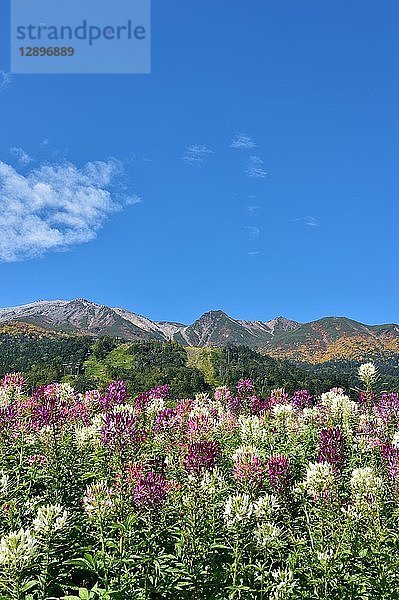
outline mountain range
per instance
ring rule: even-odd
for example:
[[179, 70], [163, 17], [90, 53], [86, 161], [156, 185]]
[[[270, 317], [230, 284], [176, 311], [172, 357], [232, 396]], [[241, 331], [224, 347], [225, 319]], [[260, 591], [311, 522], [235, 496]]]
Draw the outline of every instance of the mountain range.
[[328, 317], [307, 323], [300, 323], [280, 316], [269, 321], [249, 321], [235, 319], [220, 310], [206, 312], [191, 325], [173, 322], [162, 322], [154, 321], [122, 308], [113, 308], [83, 299], [70, 300], [39, 301], [21, 306], [0, 309], [0, 324], [5, 325], [21, 323], [41, 328], [47, 331], [69, 334], [87, 335], [95, 337], [106, 335], [119, 337], [126, 340], [149, 340], [158, 341], [175, 340], [186, 346], [204, 347], [209, 346], [244, 345], [279, 358], [318, 363], [338, 359], [362, 360], [376, 355], [380, 356], [386, 353], [393, 355], [399, 354], [399, 326], [395, 324], [377, 325], [366, 325], [344, 317]]

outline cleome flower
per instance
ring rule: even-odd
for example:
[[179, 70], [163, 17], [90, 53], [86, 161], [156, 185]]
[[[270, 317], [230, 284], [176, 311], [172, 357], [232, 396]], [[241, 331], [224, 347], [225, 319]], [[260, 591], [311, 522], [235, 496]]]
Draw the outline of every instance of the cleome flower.
[[267, 462], [266, 467], [271, 487], [278, 493], [284, 493], [289, 488], [290, 482], [290, 468], [289, 459], [285, 456], [276, 454], [270, 457]]
[[108, 487], [106, 481], [100, 481], [86, 487], [86, 494], [83, 498], [83, 508], [89, 517], [98, 517], [103, 518], [113, 509], [114, 505], [112, 490]]
[[327, 408], [331, 417], [335, 419], [346, 421], [356, 416], [358, 412], [358, 404], [350, 400], [348, 396], [344, 394], [343, 390], [335, 388], [326, 393], [322, 394], [321, 399], [321, 404]]
[[49, 505], [39, 508], [37, 515], [33, 522], [33, 530], [39, 535], [46, 535], [53, 534], [65, 528], [68, 518], [68, 514], [59, 503], [54, 505]]
[[201, 488], [204, 492], [206, 494], [210, 496], [214, 496], [223, 490], [226, 485], [226, 481], [222, 472], [217, 466], [211, 470], [204, 473], [200, 482]]
[[266, 549], [272, 546], [281, 541], [282, 533], [281, 529], [273, 523], [267, 521], [259, 524], [255, 530], [255, 539], [258, 547], [262, 549]]
[[19, 529], [21, 530], [12, 532], [0, 539], [0, 567], [7, 568], [19, 572], [29, 566], [37, 553], [37, 544], [36, 540], [31, 534], [30, 530]]
[[314, 501], [319, 501], [328, 499], [332, 497], [334, 493], [336, 485], [335, 475], [333, 466], [326, 462], [321, 462], [317, 463], [309, 463], [306, 474], [305, 480], [299, 485]]
[[280, 504], [278, 498], [273, 494], [265, 494], [254, 502], [253, 506], [253, 510], [256, 520], [263, 521], [270, 520], [280, 508]]
[[234, 477], [237, 481], [249, 484], [253, 486], [260, 484], [263, 478], [264, 468], [261, 460], [256, 452], [250, 451], [251, 452], [240, 451], [237, 456], [237, 452], [234, 454], [236, 455], [233, 472]]
[[374, 512], [381, 494], [382, 480], [377, 476], [371, 467], [364, 467], [362, 468], [357, 468], [353, 470], [350, 482], [352, 505], [349, 509], [349, 512], [358, 517]]
[[326, 462], [336, 467], [340, 467], [344, 460], [345, 444], [345, 439], [339, 427], [332, 428], [321, 429], [318, 450], [318, 462]]
[[375, 365], [371, 362], [360, 365], [358, 371], [358, 375], [359, 379], [369, 387], [374, 383], [377, 377], [377, 370]]
[[261, 445], [265, 440], [267, 436], [267, 432], [264, 426], [262, 419], [259, 417], [254, 415], [252, 416], [245, 416], [241, 415], [238, 420], [239, 429], [242, 442], [246, 445]]
[[244, 494], [231, 495], [226, 501], [224, 507], [224, 517], [226, 524], [229, 529], [235, 529], [248, 523], [251, 519], [254, 508], [254, 506], [250, 499], [249, 495], [244, 493]]

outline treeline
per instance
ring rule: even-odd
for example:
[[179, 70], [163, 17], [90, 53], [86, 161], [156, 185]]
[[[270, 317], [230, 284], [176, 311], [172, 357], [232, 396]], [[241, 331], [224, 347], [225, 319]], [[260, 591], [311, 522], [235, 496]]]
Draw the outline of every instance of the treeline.
[[90, 353], [93, 339], [86, 337], [49, 337], [19, 334], [0, 333], [0, 374], [3, 375], [8, 372], [22, 372], [30, 387], [35, 387], [55, 381], [59, 381], [68, 374], [78, 375], [84, 373], [84, 364]]
[[[176, 342], [124, 342], [118, 338], [104, 337], [97, 340], [85, 337], [32, 337], [21, 334], [13, 335], [4, 332], [0, 336], [0, 375], [13, 371], [22, 371], [30, 388], [56, 381], [68, 381], [78, 390], [83, 391], [97, 387], [105, 388], [111, 380], [125, 379], [132, 394], [161, 385], [169, 384], [174, 397], [189, 397], [200, 391], [208, 391], [218, 385], [234, 386], [239, 378], [252, 378], [259, 392], [266, 395], [272, 388], [283, 387], [290, 393], [296, 389], [308, 389], [313, 393], [319, 393], [333, 387], [353, 388], [358, 384], [356, 376], [358, 363], [349, 361], [338, 361], [318, 365], [296, 364], [262, 355], [244, 346], [230, 346], [223, 348], [185, 348]], [[399, 389], [397, 359], [392, 359], [379, 365], [382, 374], [381, 381], [392, 389]]]

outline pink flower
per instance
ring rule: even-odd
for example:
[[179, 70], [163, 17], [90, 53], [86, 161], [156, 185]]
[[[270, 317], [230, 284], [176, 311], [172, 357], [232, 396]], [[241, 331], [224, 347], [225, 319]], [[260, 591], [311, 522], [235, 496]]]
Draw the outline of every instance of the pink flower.
[[318, 450], [318, 462], [327, 462], [336, 467], [340, 467], [344, 460], [345, 442], [344, 437], [339, 427], [321, 429], [320, 436], [320, 440]]
[[233, 475], [236, 480], [240, 482], [255, 486], [259, 485], [262, 481], [264, 473], [264, 467], [260, 458], [255, 454], [243, 452], [236, 458], [233, 470]]
[[168, 487], [164, 475], [155, 473], [151, 471], [145, 474], [142, 473], [138, 478], [133, 489], [133, 500], [137, 507], [145, 509], [155, 510], [160, 508], [165, 503], [168, 492]]
[[270, 484], [273, 489], [280, 493], [286, 491], [289, 485], [290, 479], [290, 467], [288, 458], [282, 455], [273, 455], [268, 459], [266, 467], [269, 477]]
[[203, 440], [204, 441], [194, 442], [188, 445], [183, 461], [184, 466], [187, 471], [199, 475], [204, 471], [212, 469], [220, 455], [220, 446], [218, 442]]

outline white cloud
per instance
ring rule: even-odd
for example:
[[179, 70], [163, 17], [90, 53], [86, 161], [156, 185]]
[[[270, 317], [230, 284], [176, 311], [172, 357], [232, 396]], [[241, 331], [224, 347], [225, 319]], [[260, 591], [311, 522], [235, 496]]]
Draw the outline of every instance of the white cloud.
[[186, 148], [185, 156], [183, 156], [183, 160], [190, 164], [195, 165], [202, 166], [202, 165], [209, 154], [213, 154], [213, 151], [205, 145], [191, 145]]
[[293, 219], [292, 218], [292, 222], [299, 222], [308, 226], [313, 227], [317, 227], [319, 226], [319, 222], [317, 218], [313, 216], [303, 216], [305, 217], [301, 217]]
[[10, 149], [10, 153], [17, 158], [20, 164], [24, 166], [28, 165], [33, 160], [22, 148], [18, 147], [13, 147]]
[[250, 205], [246, 207], [248, 208], [247, 209], [248, 213], [252, 216], [256, 215], [260, 207], [256, 205]]
[[249, 233], [250, 237], [254, 238], [258, 238], [260, 235], [261, 231], [259, 227], [253, 226], [245, 226], [245, 228]]
[[6, 73], [5, 71], [0, 70], [0, 90], [5, 88], [10, 84], [12, 77], [10, 73]]
[[260, 254], [260, 252], [258, 251], [249, 251], [247, 254], [250, 256], [256, 256]]
[[230, 145], [230, 148], [237, 149], [246, 149], [255, 148], [257, 145], [251, 137], [247, 135], [243, 134], [238, 134], [232, 141]]
[[49, 144], [49, 140], [48, 138], [44, 138], [40, 143], [40, 146], [44, 147], [48, 145]]
[[0, 161], [0, 261], [12, 262], [39, 256], [50, 250], [66, 250], [76, 244], [88, 242], [94, 239], [108, 215], [122, 209], [126, 202], [135, 203], [139, 200], [136, 195], [118, 202], [111, 193], [112, 183], [121, 171], [121, 165], [116, 161], [110, 160], [106, 162], [91, 162], [80, 168], [70, 163], [65, 163], [54, 165], [44, 164], [25, 175], [20, 174], [10, 165]]
[[264, 168], [264, 161], [258, 156], [252, 156], [249, 158], [247, 170], [246, 172], [249, 177], [254, 178], [265, 178], [267, 174]]

